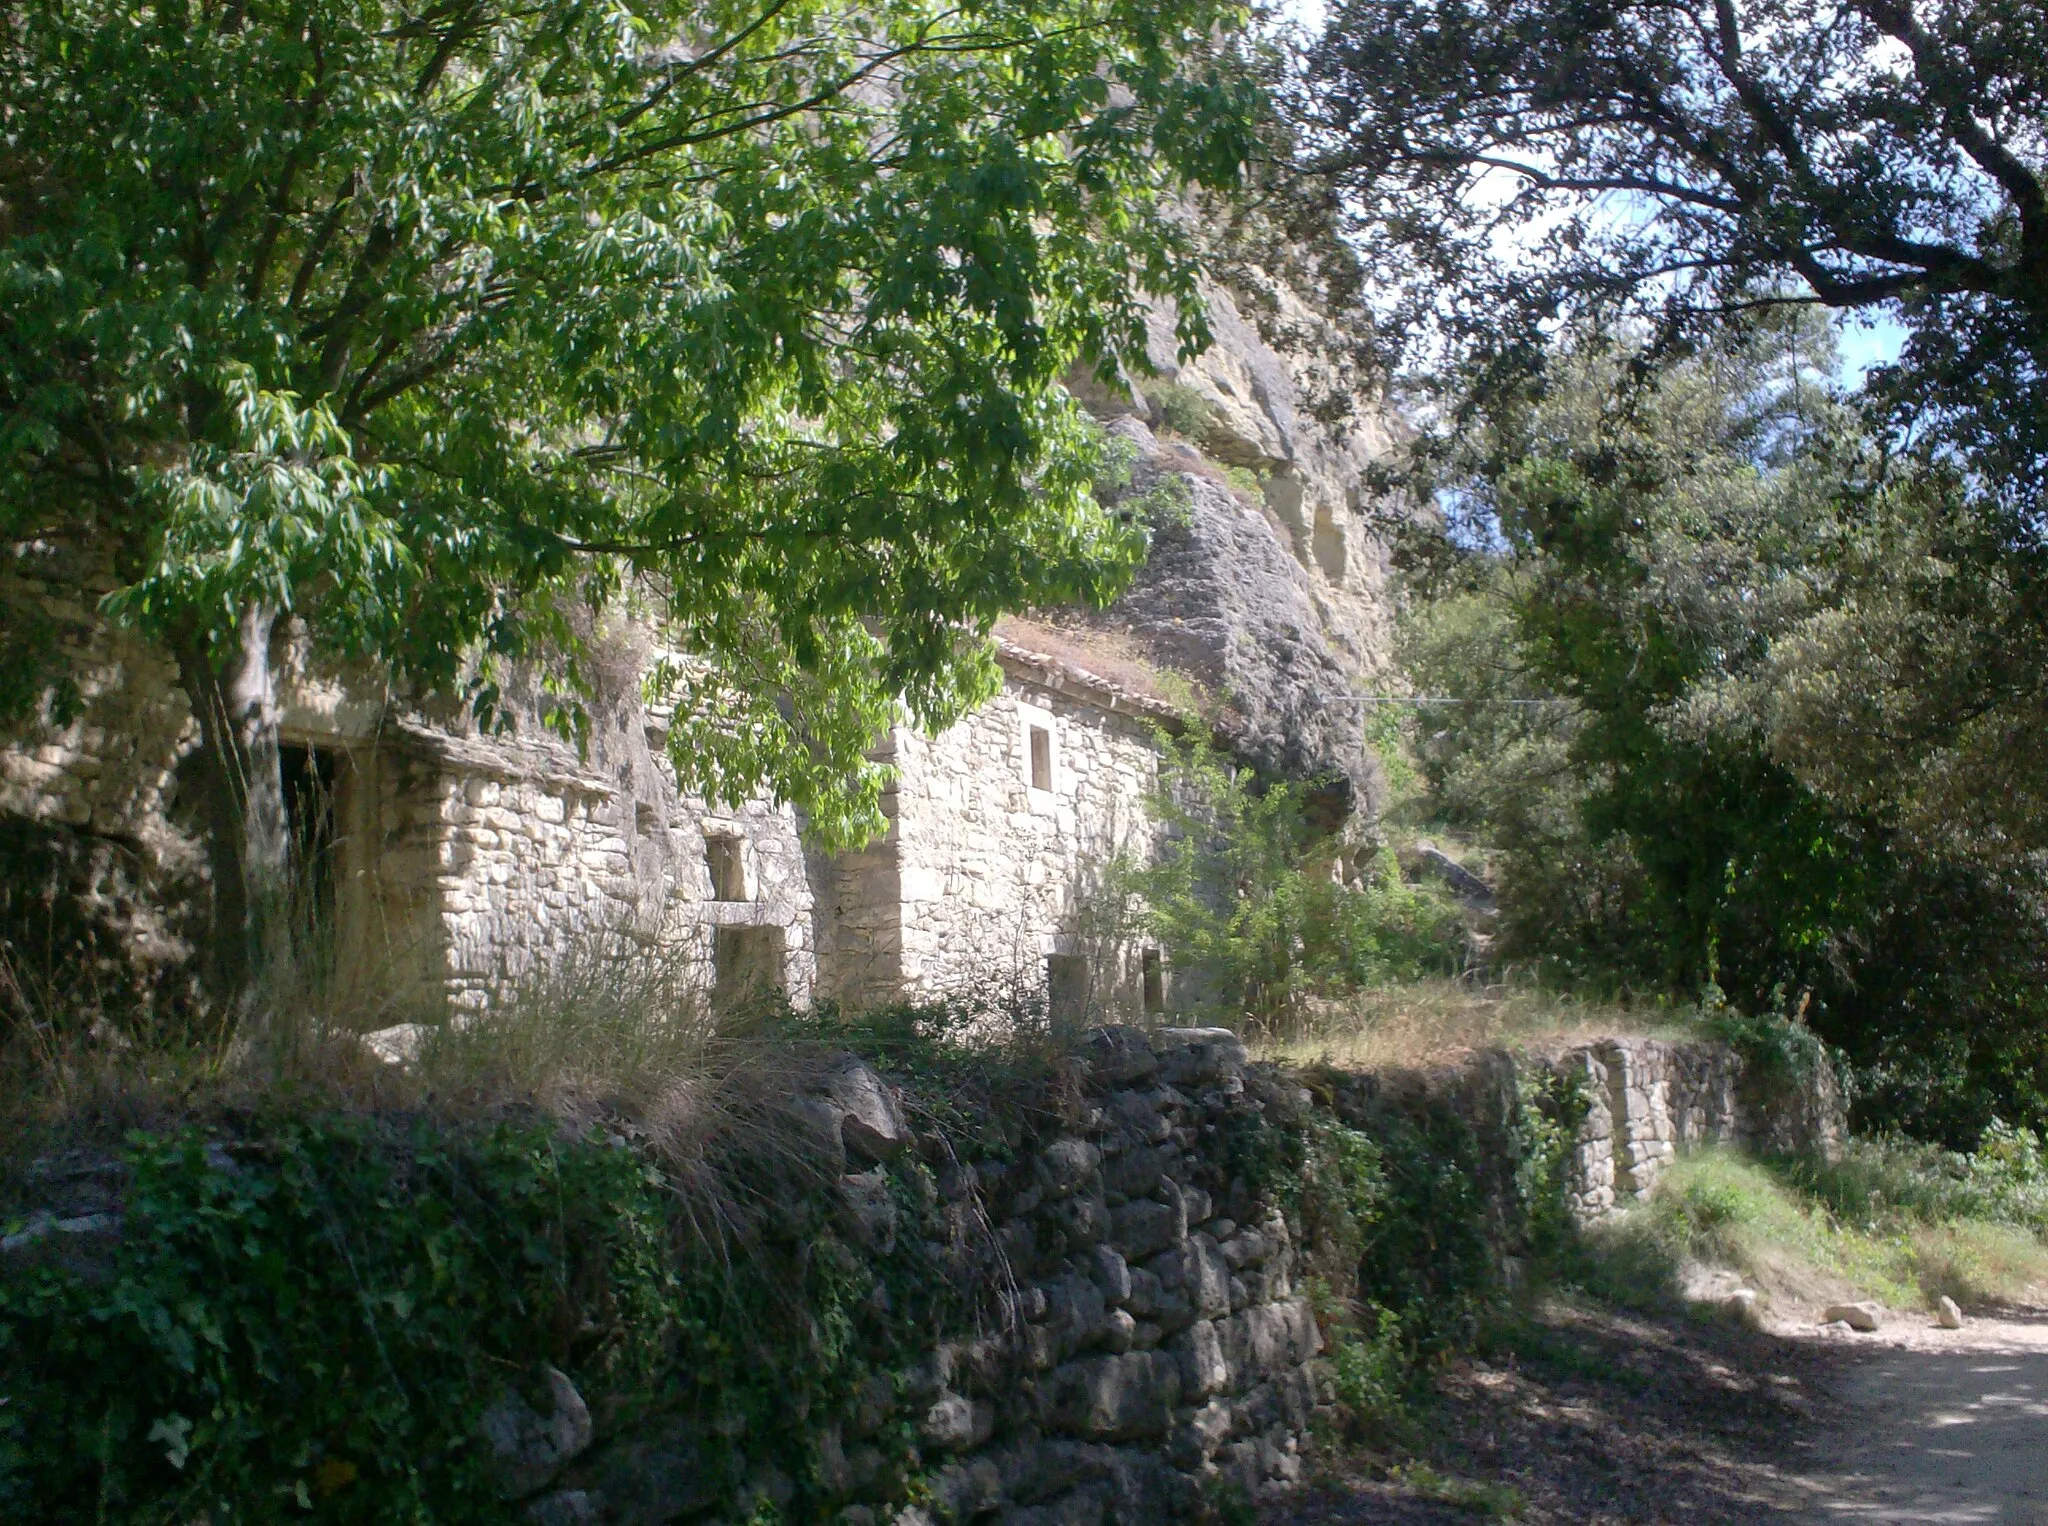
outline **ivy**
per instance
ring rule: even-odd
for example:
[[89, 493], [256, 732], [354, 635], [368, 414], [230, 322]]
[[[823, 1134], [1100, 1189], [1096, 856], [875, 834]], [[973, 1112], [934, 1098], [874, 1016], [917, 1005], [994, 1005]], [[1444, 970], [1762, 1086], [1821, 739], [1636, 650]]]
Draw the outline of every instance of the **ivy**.
[[[702, 1444], [699, 1464], [714, 1492], [746, 1514], [749, 1473], [767, 1464], [791, 1480], [793, 1520], [819, 1497], [811, 1433], [848, 1409], [863, 1379], [970, 1321], [979, 1278], [972, 1245], [948, 1228], [927, 1170], [911, 1161], [890, 1170], [902, 1230], [888, 1255], [857, 1253], [841, 1241], [822, 1195], [789, 1192], [742, 1237], [715, 1248], [693, 1239], [676, 1185], [636, 1149], [526, 1121], [481, 1128], [336, 1116], [276, 1124], [235, 1136], [195, 1128], [129, 1140], [125, 1233], [103, 1262], [47, 1259], [0, 1286], [0, 1517], [51, 1522], [484, 1522], [508, 1519], [477, 1424], [485, 1407], [507, 1390], [535, 1386], [542, 1362], [563, 1368], [615, 1434], [646, 1418], [683, 1415]], [[903, 1426], [878, 1438], [907, 1479], [915, 1474], [912, 1436]]]

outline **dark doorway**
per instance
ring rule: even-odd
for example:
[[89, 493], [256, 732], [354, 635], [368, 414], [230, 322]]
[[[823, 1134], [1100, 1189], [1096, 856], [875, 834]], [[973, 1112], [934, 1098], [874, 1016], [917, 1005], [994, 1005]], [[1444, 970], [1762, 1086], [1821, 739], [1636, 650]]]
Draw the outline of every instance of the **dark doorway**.
[[784, 968], [786, 945], [785, 929], [778, 926], [733, 926], [714, 929], [714, 1004], [722, 1007], [779, 996], [785, 988]]
[[1156, 1014], [1165, 1011], [1165, 985], [1162, 952], [1155, 948], [1144, 949], [1141, 958], [1143, 1011], [1148, 1014]]
[[1048, 1016], [1055, 1024], [1078, 1024], [1085, 1014], [1088, 990], [1088, 967], [1085, 958], [1074, 955], [1055, 954], [1047, 956], [1048, 1000]]
[[335, 750], [287, 742], [280, 746], [280, 766], [289, 848], [294, 939], [321, 969], [331, 967], [338, 883], [339, 807], [343, 763]]

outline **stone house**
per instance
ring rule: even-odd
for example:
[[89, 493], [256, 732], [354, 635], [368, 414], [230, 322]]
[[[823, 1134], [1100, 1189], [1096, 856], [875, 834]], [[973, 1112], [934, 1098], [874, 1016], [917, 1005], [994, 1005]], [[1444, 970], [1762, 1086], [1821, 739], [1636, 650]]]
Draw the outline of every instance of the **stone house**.
[[[1165, 974], [1157, 952], [1125, 947], [1087, 923], [1089, 886], [1111, 855], [1144, 840], [1165, 707], [1060, 660], [1002, 643], [1002, 693], [938, 738], [896, 727], [877, 750], [897, 768], [886, 834], [859, 852], [830, 857], [807, 849], [797, 812], [763, 799], [729, 810], [681, 795], [666, 759], [666, 721], [640, 704], [635, 669], [593, 701], [591, 734], [581, 750], [528, 725], [511, 735], [483, 735], [457, 718], [312, 669], [302, 653], [281, 664], [280, 716], [287, 801], [305, 910], [340, 999], [370, 1017], [479, 1009], [619, 938], [685, 964], [705, 990], [772, 985], [803, 1006], [822, 996], [862, 1004], [998, 979], [1048, 991], [1057, 1006], [1106, 1010], [1162, 1004]], [[46, 900], [67, 899], [144, 966], [130, 983], [144, 995], [186, 965], [204, 925], [203, 853], [178, 787], [198, 735], [172, 668], [158, 652], [98, 619], [90, 582], [52, 567], [43, 583], [9, 590], [36, 599], [63, 631], [81, 702], [70, 718], [0, 744], [0, 822], [37, 843], [35, 866], [2, 864], [16, 921], [37, 877]]]

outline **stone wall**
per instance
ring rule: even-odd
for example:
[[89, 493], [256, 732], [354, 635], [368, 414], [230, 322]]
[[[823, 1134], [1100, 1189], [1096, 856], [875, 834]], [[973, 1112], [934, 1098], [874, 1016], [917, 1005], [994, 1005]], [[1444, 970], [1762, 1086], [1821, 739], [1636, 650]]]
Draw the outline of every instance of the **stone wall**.
[[[898, 770], [894, 788], [883, 800], [889, 830], [867, 848], [821, 867], [820, 957], [822, 987], [844, 1000], [939, 994], [981, 981], [1046, 987], [1049, 958], [1075, 959], [1072, 978], [1082, 983], [1053, 993], [1080, 1012], [1130, 1013], [1142, 1006], [1142, 952], [1101, 921], [1096, 893], [1105, 867], [1118, 852], [1147, 850], [1154, 827], [1148, 806], [1156, 785], [1159, 751], [1150, 725], [1170, 719], [1165, 711], [1046, 658], [1006, 645], [1004, 689], [992, 702], [934, 739], [898, 727], [881, 754]], [[1044, 734], [1043, 788], [1033, 781], [1032, 730]]]
[[[917, 1526], [970, 1521], [1012, 1526], [1134, 1526], [1225, 1518], [1222, 1506], [1279, 1495], [1302, 1478], [1319, 1424], [1333, 1418], [1321, 1329], [1300, 1277], [1315, 1246], [1301, 1243], [1304, 1227], [1243, 1175], [1233, 1149], [1249, 1124], [1300, 1125], [1318, 1108], [1382, 1141], [1405, 1118], [1409, 1148], [1433, 1152], [1475, 1191], [1444, 1201], [1461, 1222], [1435, 1222], [1418, 1288], [1442, 1274], [1447, 1298], [1511, 1285], [1529, 1226], [1518, 1059], [1497, 1051], [1445, 1072], [1366, 1074], [1253, 1065], [1227, 1029], [1094, 1029], [1080, 1045], [1062, 1125], [1010, 1159], [963, 1165], [943, 1138], [911, 1128], [895, 1090], [851, 1056], [813, 1101], [848, 1172], [838, 1182], [840, 1228], [850, 1242], [884, 1255], [900, 1231], [893, 1160], [920, 1150], [951, 1221], [997, 1241], [1002, 1316], [976, 1334], [897, 1354], [901, 1365], [870, 1380], [842, 1419], [823, 1423], [813, 1436], [817, 1480], [831, 1498], [817, 1518], [848, 1526]], [[1750, 1074], [1728, 1046], [1622, 1039], [1532, 1060], [1537, 1069], [1579, 1080], [1593, 1105], [1577, 1145], [1570, 1194], [1590, 1214], [1615, 1207], [1612, 1185], [1600, 1196], [1601, 1160], [1638, 1194], [1679, 1144], [1788, 1142], [1834, 1115], [1825, 1082], [1792, 1087]], [[636, 1526], [725, 1521], [687, 1482], [709, 1442], [671, 1414], [599, 1436], [584, 1422], [580, 1456], [526, 1475], [531, 1520]], [[907, 1474], [886, 1443], [908, 1426], [927, 1488], [916, 1505], [901, 1504]], [[763, 1471], [749, 1488], [786, 1500], [791, 1484]], [[1462, 1246], [1477, 1248], [1484, 1269], [1449, 1270]]]
[[1832, 1071], [1822, 1061], [1809, 1076], [1763, 1073], [1727, 1044], [1612, 1039], [1566, 1051], [1549, 1062], [1556, 1073], [1574, 1080], [1587, 1108], [1572, 1157], [1569, 1189], [1573, 1211], [1583, 1219], [1597, 1218], [1649, 1196], [1663, 1170], [1686, 1148], [1724, 1144], [1764, 1152], [1835, 1151], [1845, 1134], [1843, 1106]]
[[[1256, 1497], [1300, 1479], [1311, 1425], [1327, 1397], [1314, 1362], [1322, 1343], [1308, 1298], [1296, 1282], [1297, 1250], [1284, 1214], [1230, 1175], [1219, 1135], [1236, 1118], [1309, 1105], [1298, 1085], [1248, 1066], [1241, 1043], [1225, 1030], [1097, 1031], [1081, 1052], [1082, 1099], [1067, 1128], [1007, 1164], [960, 1165], [936, 1140], [915, 1137], [890, 1089], [858, 1064], [835, 1079], [827, 1121], [852, 1170], [839, 1183], [843, 1227], [851, 1240], [878, 1249], [898, 1233], [886, 1160], [924, 1146], [941, 1194], [997, 1240], [1010, 1283], [1000, 1327], [903, 1355], [901, 1370], [879, 1376], [859, 1395], [850, 1420], [827, 1425], [816, 1438], [819, 1477], [841, 1503], [826, 1518], [847, 1526], [978, 1520], [1013, 1526], [1091, 1526], [1197, 1520], [1228, 1491]], [[615, 1432], [565, 1469], [556, 1465], [529, 1486], [532, 1520], [645, 1526], [704, 1517], [688, 1481], [705, 1443], [668, 1416]], [[924, 1505], [884, 1504], [903, 1484], [877, 1441], [902, 1424], [912, 1427], [930, 1492]], [[758, 1488], [772, 1497], [788, 1484], [763, 1475]]]
[[[374, 674], [334, 672], [314, 659], [304, 630], [285, 627], [275, 650], [281, 740], [322, 754], [333, 777], [334, 838], [326, 855], [333, 891], [327, 960], [338, 999], [367, 1024], [485, 1006], [529, 978], [616, 937], [658, 946], [714, 984], [722, 929], [768, 935], [748, 952], [772, 956], [774, 981], [803, 1003], [812, 987], [811, 897], [794, 813], [762, 799], [732, 811], [680, 796], [665, 756], [665, 720], [641, 706], [634, 665], [593, 696], [590, 734], [581, 750], [557, 741], [540, 725], [537, 687], [507, 684], [515, 732], [484, 737], [458, 711], [392, 694]], [[41, 714], [0, 740], [0, 844], [16, 881], [0, 899], [0, 932], [18, 965], [40, 922], [62, 931], [44, 940], [90, 962], [112, 1008], [173, 987], [194, 1001], [192, 972], [209, 896], [203, 843], [177, 785], [199, 739], [173, 665], [160, 651], [101, 618], [95, 607], [112, 580], [61, 552], [18, 553], [0, 564], [0, 606], [35, 609], [56, 628], [63, 667], [78, 691], [74, 715]], [[738, 874], [726, 900], [711, 883], [707, 840], [737, 843]], [[10, 988], [7, 1003], [42, 999]]]

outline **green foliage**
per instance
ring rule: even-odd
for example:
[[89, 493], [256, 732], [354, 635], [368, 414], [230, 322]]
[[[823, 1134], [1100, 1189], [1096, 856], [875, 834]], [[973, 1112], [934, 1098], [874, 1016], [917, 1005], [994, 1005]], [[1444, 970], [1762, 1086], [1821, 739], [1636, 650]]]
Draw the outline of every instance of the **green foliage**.
[[[1796, 0], [1699, 12], [1706, 24], [1680, 24], [1655, 0], [1582, 6], [1549, 0], [1343, 0], [1329, 8], [1287, 95], [1298, 150], [1346, 212], [1359, 261], [1379, 278], [1377, 333], [1454, 359], [1459, 393], [1500, 396], [1541, 373], [1557, 319], [1639, 318], [1634, 358], [1644, 361], [1751, 321], [1760, 311], [1799, 311], [1817, 303], [1905, 330], [1903, 353], [1877, 377], [1870, 411], [1904, 452], [1964, 463], [1984, 521], [2010, 530], [2000, 570], [2016, 584], [2040, 585], [2048, 426], [2037, 401], [2048, 337], [2048, 205], [2035, 129], [2048, 102], [2037, 6], [2030, 0], [1960, 0], [1922, 7], [1881, 0]], [[2038, 608], [2026, 622], [2031, 646], [2043, 630]], [[1473, 177], [1485, 176], [1494, 193], [1472, 197]]]
[[2038, 1132], [1997, 1122], [1988, 1127], [1976, 1151], [1964, 1153], [1901, 1139], [1862, 1139], [1854, 1141], [1834, 1160], [1796, 1160], [1776, 1164], [1781, 1175], [1817, 1200], [1841, 1221], [1863, 1224], [1894, 1217], [1932, 1224], [1967, 1218], [2014, 1225], [2048, 1239], [2048, 1157]]
[[0, 190], [0, 540], [104, 547], [120, 585], [106, 606], [200, 666], [231, 671], [249, 610], [300, 614], [321, 644], [500, 713], [510, 663], [547, 665], [554, 723], [573, 733], [580, 719], [587, 608], [632, 589], [690, 657], [657, 675], [679, 714], [670, 755], [690, 790], [732, 800], [763, 786], [802, 806], [821, 841], [858, 839], [877, 827], [882, 772], [865, 751], [902, 705], [923, 725], [945, 725], [994, 688], [989, 625], [1007, 609], [1112, 595], [1140, 552], [1140, 537], [1093, 499], [1091, 434], [1057, 383], [1073, 364], [1144, 369], [1144, 291], [1178, 298], [1184, 345], [1206, 341], [1188, 240], [1166, 212], [1185, 183], [1228, 184], [1245, 154], [1252, 88], [1212, 46], [1236, 12], [1212, 1], [996, 0], [964, 9], [907, 0], [860, 7], [638, 1], [617, 5], [301, 0], [164, 7], [141, 0], [35, 0], [12, 14], [0, 102], [9, 133]]
[[[541, 1361], [561, 1366], [614, 1429], [679, 1411], [698, 1439], [700, 1477], [726, 1503], [738, 1503], [750, 1469], [771, 1461], [797, 1483], [799, 1514], [817, 1485], [800, 1418], [840, 1414], [869, 1370], [972, 1321], [978, 1279], [970, 1260], [928, 1221], [938, 1196], [922, 1166], [905, 1162], [890, 1179], [905, 1230], [887, 1256], [849, 1251], [820, 1204], [791, 1190], [786, 1163], [737, 1168], [736, 1202], [779, 1193], [794, 1215], [720, 1244], [691, 1239], [674, 1184], [622, 1139], [567, 1140], [552, 1125], [508, 1123], [480, 1130], [321, 1116], [228, 1139], [196, 1131], [131, 1141], [126, 1233], [103, 1265], [51, 1259], [0, 1284], [0, 1497], [12, 1518], [52, 1521], [339, 1521], [492, 1521], [512, 1518], [493, 1493], [476, 1421], [498, 1394], [534, 1383]], [[907, 1470], [913, 1438], [900, 1428], [877, 1438]]]
[[674, 1327], [661, 1198], [632, 1153], [559, 1143], [547, 1129], [506, 1126], [470, 1140], [384, 1133], [365, 1123], [288, 1126], [231, 1156], [197, 1130], [132, 1143], [127, 1161], [134, 1174], [124, 1238], [104, 1276], [48, 1265], [10, 1278], [0, 1293], [0, 1361], [9, 1400], [0, 1428], [0, 1495], [14, 1512], [44, 1520], [271, 1520], [314, 1507], [333, 1520], [497, 1519], [471, 1430], [495, 1387], [552, 1359], [597, 1391], [647, 1379]]
[[[1976, 1163], [1920, 1147], [1864, 1142], [1836, 1164], [1812, 1159], [1750, 1160], [1726, 1151], [1702, 1151], [1681, 1159], [1665, 1173], [1648, 1203], [1593, 1228], [1553, 1268], [1563, 1279], [1609, 1301], [1639, 1306], [1673, 1302], [1681, 1293], [1683, 1268], [1690, 1263], [1731, 1268], [1768, 1299], [1807, 1304], [1870, 1296], [1898, 1309], [1950, 1295], [1965, 1305], [2018, 1297], [2048, 1274], [2041, 1219], [2019, 1224], [2004, 1216], [1979, 1181]], [[1982, 1167], [1986, 1181], [1999, 1181], [1997, 1164]]]
[[1307, 1253], [1302, 1276], [1325, 1336], [1332, 1379], [1350, 1424], [1365, 1431], [1397, 1431], [1409, 1421], [1419, 1385], [1435, 1360], [1469, 1347], [1507, 1307], [1502, 1255], [1559, 1257], [1575, 1243], [1576, 1232], [1564, 1196], [1566, 1166], [1585, 1104], [1568, 1085], [1553, 1080], [1525, 1079], [1499, 1132], [1483, 1136], [1467, 1112], [1472, 1099], [1380, 1091], [1347, 1123], [1320, 1108], [1299, 1121], [1241, 1120], [1226, 1145], [1230, 1175], [1280, 1202]]
[[1230, 489], [1241, 498], [1254, 505], [1264, 504], [1265, 498], [1265, 480], [1252, 468], [1226, 464], [1221, 467], [1223, 476]]
[[1463, 934], [1455, 910], [1428, 890], [1404, 884], [1389, 852], [1377, 854], [1363, 885], [1341, 884], [1334, 869], [1339, 846], [1314, 831], [1306, 807], [1307, 788], [1294, 781], [1263, 781], [1192, 734], [1160, 738], [1165, 754], [1154, 808], [1167, 831], [1151, 858], [1123, 857], [1106, 874], [1111, 899], [1132, 905], [1138, 926], [1166, 946], [1175, 965], [1175, 1001], [1230, 1023], [1242, 1021], [1279, 1033], [1296, 1022], [1306, 1001], [1315, 994], [1457, 968]]
[[1827, 369], [1827, 336], [1793, 326], [1634, 377], [1598, 342], [1564, 353], [1548, 393], [1495, 422], [1493, 438], [1466, 463], [1464, 510], [1499, 540], [1462, 558], [1453, 582], [1407, 626], [1404, 650], [1417, 683], [1462, 702], [1434, 712], [1420, 762], [1447, 820], [1493, 848], [1500, 881], [1501, 952], [1560, 981], [1691, 999], [1712, 989], [1746, 1014], [1798, 1007], [1816, 1036], [1844, 1051], [1855, 1069], [1858, 1117], [1966, 1146], [1995, 1114], [2034, 1122], [2048, 1115], [2048, 1055], [2041, 999], [2048, 890], [2037, 865], [1974, 855], [1917, 830], [1884, 800], [1831, 793], [1789, 750], [1786, 714], [1812, 686], [1779, 660], [1823, 616], [1844, 547], [1892, 509], [1857, 421], [1813, 381]]
[[1200, 393], [1182, 383], [1166, 382], [1145, 389], [1145, 395], [1162, 427], [1198, 444], [1206, 434], [1213, 417], [1211, 405]]

